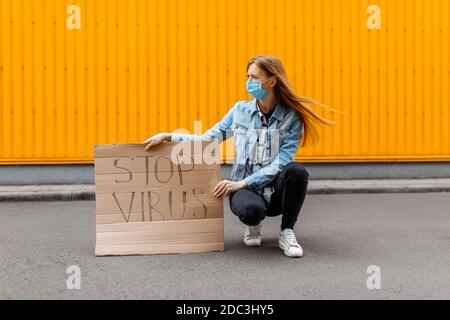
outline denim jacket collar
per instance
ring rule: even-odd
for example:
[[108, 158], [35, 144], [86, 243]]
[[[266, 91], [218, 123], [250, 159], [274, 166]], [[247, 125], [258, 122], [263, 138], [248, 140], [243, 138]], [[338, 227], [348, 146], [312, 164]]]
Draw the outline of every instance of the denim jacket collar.
[[[284, 117], [284, 107], [279, 103], [277, 103], [277, 104], [274, 111], [272, 115], [272, 117], [276, 118], [278, 121], [282, 121]], [[252, 116], [255, 112], [256, 114], [259, 110], [259, 107], [257, 103], [257, 99], [254, 99], [252, 102]]]

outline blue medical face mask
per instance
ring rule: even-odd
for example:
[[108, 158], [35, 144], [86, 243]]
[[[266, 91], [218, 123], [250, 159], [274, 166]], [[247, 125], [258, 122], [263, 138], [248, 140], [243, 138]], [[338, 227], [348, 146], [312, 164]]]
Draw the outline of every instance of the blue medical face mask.
[[259, 100], [263, 100], [266, 96], [269, 91], [269, 90], [262, 88], [262, 84], [270, 79], [267, 79], [266, 81], [262, 82], [253, 82], [249, 81], [246, 83], [247, 89], [247, 90], [251, 96]]

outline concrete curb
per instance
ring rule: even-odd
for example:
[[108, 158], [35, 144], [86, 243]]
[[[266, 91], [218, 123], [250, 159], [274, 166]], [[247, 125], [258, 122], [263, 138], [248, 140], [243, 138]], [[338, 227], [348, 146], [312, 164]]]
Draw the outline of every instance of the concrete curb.
[[95, 200], [95, 185], [87, 184], [82, 184], [80, 185], [32, 185], [0, 186], [0, 201], [60, 201], [83, 200]]
[[[407, 193], [418, 192], [422, 193], [431, 192], [450, 192], [450, 178], [438, 178], [436, 179], [366, 179], [362, 180], [358, 179], [346, 180], [310, 180], [308, 186], [308, 194], [333, 194], [356, 193]], [[0, 186], [0, 201], [60, 201], [83, 200], [95, 200], [95, 185], [89, 184], [79, 184], [77, 185], [22, 185]]]
[[315, 194], [327, 194], [350, 193], [415, 193], [438, 192], [450, 192], [450, 178], [434, 178], [432, 179], [364, 179], [342, 180], [318, 180], [309, 182], [308, 193]]

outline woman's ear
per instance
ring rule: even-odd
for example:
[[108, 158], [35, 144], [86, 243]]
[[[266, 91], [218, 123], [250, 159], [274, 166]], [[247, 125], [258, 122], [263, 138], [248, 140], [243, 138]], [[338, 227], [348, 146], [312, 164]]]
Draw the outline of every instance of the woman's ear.
[[274, 76], [272, 81], [271, 82], [270, 87], [273, 88], [276, 86], [277, 82], [277, 78]]

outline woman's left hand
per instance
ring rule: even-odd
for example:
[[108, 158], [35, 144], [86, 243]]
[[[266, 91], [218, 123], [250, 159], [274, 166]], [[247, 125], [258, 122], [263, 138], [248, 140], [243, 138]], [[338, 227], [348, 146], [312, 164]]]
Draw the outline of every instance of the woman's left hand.
[[247, 183], [243, 180], [237, 181], [221, 180], [216, 186], [213, 191], [214, 196], [217, 197], [223, 198], [229, 195], [230, 193], [246, 187], [247, 187]]

